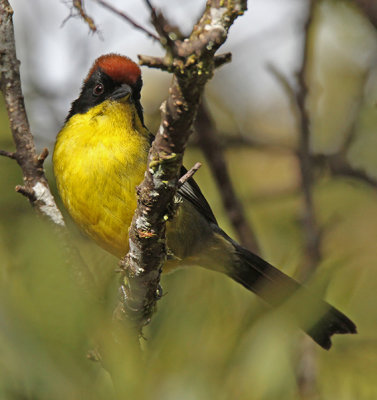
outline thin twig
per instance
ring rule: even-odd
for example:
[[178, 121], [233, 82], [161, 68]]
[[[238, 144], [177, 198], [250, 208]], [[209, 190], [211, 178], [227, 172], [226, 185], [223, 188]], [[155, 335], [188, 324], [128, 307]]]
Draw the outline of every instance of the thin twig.
[[288, 98], [290, 107], [296, 119], [299, 120], [300, 116], [300, 111], [298, 108], [297, 99], [295, 90], [292, 86], [288, 79], [280, 69], [271, 63], [267, 63], [266, 68], [276, 80], [277, 82], [283, 90], [287, 97]]
[[145, 55], [138, 55], [140, 65], [147, 66], [151, 68], [154, 68], [159, 69], [165, 71], [169, 71], [170, 69], [165, 59], [161, 57], [157, 57]]
[[82, 0], [73, 0], [73, 7], [77, 9], [80, 15], [83, 19], [88, 25], [90, 30], [94, 33], [98, 31], [97, 27], [94, 22], [93, 18], [92, 18], [85, 12]]
[[110, 4], [103, 0], [93, 0], [95, 1], [102, 6], [116, 14], [125, 20], [137, 29], [143, 32], [148, 36], [154, 40], [159, 41], [159, 37], [138, 23], [137, 22], [122, 11], [121, 11]]
[[193, 177], [195, 173], [199, 170], [202, 165], [200, 162], [197, 162], [194, 166], [183, 175], [178, 181], [177, 189], [178, 188], [179, 188], [186, 182]]
[[[310, 155], [312, 167], [317, 167], [322, 168], [324, 165], [328, 167], [332, 175], [349, 177], [360, 180], [370, 185], [375, 188], [377, 188], [377, 180], [370, 176], [364, 171], [361, 169], [351, 166], [346, 157], [347, 152], [354, 141], [356, 129], [356, 121], [351, 128], [339, 152], [331, 155]], [[300, 117], [300, 111], [297, 105], [296, 94], [294, 89], [285, 75], [275, 66], [271, 64], [267, 64], [267, 69], [276, 79], [283, 89], [289, 100], [292, 111], [298, 120]], [[359, 98], [357, 110], [355, 113], [357, 115], [361, 107], [362, 102]], [[366, 83], [369, 71], [364, 75], [364, 81]], [[256, 146], [252, 142], [251, 146]]]
[[145, 2], [150, 11], [152, 23], [159, 35], [159, 40], [164, 47], [170, 51], [174, 51], [175, 47], [175, 43], [174, 41], [178, 38], [171, 37], [170, 32], [174, 30], [168, 22], [167, 20], [161, 12], [157, 13], [156, 9], [154, 7], [149, 0], [145, 0]]
[[156, 14], [155, 9], [151, 3], [150, 0], [145, 0], [145, 2], [147, 5], [149, 9], [152, 16], [154, 16]]
[[370, 176], [364, 171], [360, 169], [356, 169], [351, 167], [347, 164], [344, 163], [340, 164], [334, 164], [330, 162], [330, 164], [331, 172], [335, 175], [353, 178], [362, 181], [375, 188], [377, 188], [377, 180], [374, 178]]
[[[224, 148], [239, 147], [247, 147], [259, 150], [274, 151], [272, 152], [287, 154], [296, 154], [297, 152], [296, 148], [292, 145], [285, 144], [281, 144], [276, 142], [264, 142], [260, 140], [256, 140], [251, 137], [255, 135], [252, 133], [244, 132], [236, 134], [233, 132], [218, 132], [219, 140], [222, 144]], [[197, 137], [190, 141], [189, 145], [194, 147], [199, 145]]]
[[48, 149], [46, 148], [44, 148], [41, 153], [37, 156], [37, 160], [39, 167], [43, 167], [44, 162], [47, 157], [48, 157], [49, 153]]
[[21, 194], [30, 200], [31, 204], [32, 203], [36, 201], [36, 197], [34, 193], [31, 189], [26, 187], [27, 186], [16, 185], [15, 190], [17, 192]]
[[[84, 9], [83, 0], [72, 0], [72, 6], [68, 6], [70, 7], [70, 12], [68, 16], [64, 19], [61, 25], [62, 28], [67, 22], [67, 21], [73, 17], [80, 16], [87, 24], [89, 28], [92, 33], [99, 33], [99, 31], [93, 19], [88, 15]], [[74, 12], [75, 8], [79, 14], [75, 14]]]
[[[307, 102], [308, 88], [306, 80], [306, 75], [308, 71], [309, 54], [310, 48], [311, 30], [316, 0], [308, 0], [307, 15], [303, 31], [303, 46], [301, 66], [297, 76], [298, 89], [296, 95], [298, 114], [299, 142], [299, 149], [298, 153], [301, 176], [301, 184], [304, 200], [304, 206], [303, 225], [305, 237], [305, 262], [300, 271], [301, 278], [306, 281], [317, 267], [321, 259], [321, 241], [320, 230], [318, 226], [316, 216], [313, 198], [313, 186], [314, 182], [313, 173], [313, 162], [310, 150], [310, 119], [307, 107]], [[300, 361], [297, 372], [297, 378], [299, 390], [302, 398], [312, 398], [318, 396], [317, 371], [317, 364], [313, 348], [313, 343], [309, 343], [305, 337], [303, 340], [303, 348], [300, 357]]]
[[346, 158], [342, 152], [338, 154], [331, 155], [325, 156], [316, 156], [314, 160], [316, 164], [320, 167], [324, 166], [324, 165], [328, 167], [330, 171], [333, 176], [341, 176], [356, 179], [365, 183], [373, 187], [373, 188], [377, 188], [377, 179], [367, 174], [364, 170], [353, 167], [347, 162]]
[[224, 64], [229, 63], [232, 61], [232, 55], [230, 52], [214, 56], [214, 64], [215, 68], [219, 68], [224, 65]]
[[0, 150], [0, 156], [4, 156], [7, 157], [11, 159], [15, 159], [15, 160], [17, 159], [17, 155], [16, 152], [9, 152], [4, 150]]
[[306, 262], [301, 272], [303, 279], [307, 279], [318, 265], [321, 259], [320, 242], [320, 231], [317, 224], [313, 199], [313, 165], [310, 150], [310, 121], [308, 112], [306, 106], [308, 91], [306, 80], [307, 66], [309, 57], [310, 35], [309, 31], [312, 23], [314, 8], [316, 0], [309, 0], [308, 12], [308, 16], [304, 26], [304, 44], [301, 67], [297, 76], [298, 86], [298, 90], [296, 94], [296, 98], [299, 115], [299, 159], [301, 175], [301, 182], [304, 199], [304, 209], [303, 224], [305, 233], [306, 251]]
[[230, 178], [225, 158], [223, 149], [219, 141], [215, 125], [211, 117], [204, 101], [202, 101], [198, 111], [195, 126], [197, 133], [198, 142], [205, 155], [218, 187], [220, 188], [222, 202], [229, 218], [237, 234], [242, 245], [254, 252], [259, 253], [259, 248], [256, 236], [247, 221], [243, 207], [236, 194]]
[[1, 50], [0, 55], [0, 86], [4, 96], [13, 137], [16, 147], [16, 158], [23, 172], [24, 182], [23, 189], [18, 191], [26, 195], [36, 209], [42, 214], [48, 217], [51, 221], [60, 226], [64, 226], [62, 214], [56, 205], [43, 170], [41, 161], [38, 157], [28, 122], [25, 110], [24, 100], [21, 88], [19, 68], [19, 62], [16, 57], [16, 53], [14, 37], [13, 23], [12, 19], [13, 11], [7, 0], [0, 0], [0, 46]]

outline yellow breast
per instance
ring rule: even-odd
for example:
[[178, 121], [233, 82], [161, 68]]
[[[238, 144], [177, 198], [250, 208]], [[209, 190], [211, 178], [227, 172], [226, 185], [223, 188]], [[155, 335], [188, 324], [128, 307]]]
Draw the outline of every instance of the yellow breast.
[[146, 167], [149, 144], [148, 133], [141, 123], [134, 106], [127, 102], [115, 102], [108, 100], [91, 109], [87, 113], [73, 115], [58, 135], [53, 155], [54, 171], [59, 192], [65, 206], [77, 224], [102, 247], [118, 257], [123, 256], [128, 250], [128, 231], [136, 206], [136, 187], [142, 181]]

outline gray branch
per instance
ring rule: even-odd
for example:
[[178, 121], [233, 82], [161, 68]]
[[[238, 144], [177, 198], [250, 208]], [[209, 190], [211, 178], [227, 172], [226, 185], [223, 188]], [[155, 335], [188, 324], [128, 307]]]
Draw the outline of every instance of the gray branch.
[[[157, 300], [161, 297], [162, 292], [159, 283], [161, 270], [166, 258], [165, 225], [169, 215], [167, 211], [173, 199], [178, 183], [183, 154], [201, 98], [205, 84], [212, 76], [216, 66], [215, 55], [217, 50], [225, 41], [230, 27], [238, 16], [243, 14], [247, 6], [247, 0], [237, 0], [225, 3], [221, 0], [208, 0], [203, 15], [192, 31], [189, 37], [183, 40], [178, 39], [172, 40], [173, 35], [169, 35], [171, 27], [161, 13], [157, 13], [149, 1], [148, 4], [152, 11], [152, 19], [166, 53], [165, 57], [151, 62], [151, 67], [158, 67], [173, 72], [173, 80], [169, 90], [169, 96], [161, 107], [162, 113], [161, 124], [149, 154], [148, 165], [144, 180], [138, 188], [138, 204], [129, 233], [129, 252], [120, 264], [124, 270], [121, 280], [122, 307], [121, 312], [133, 320], [139, 333], [149, 321], [155, 309]], [[141, 58], [143, 64], [148, 64], [149, 59]]]
[[16, 152], [8, 154], [1, 150], [1, 155], [9, 156], [11, 154], [21, 167], [23, 174], [24, 186], [17, 186], [17, 191], [25, 195], [39, 212], [47, 217], [55, 224], [62, 227], [64, 226], [64, 221], [61, 213], [57, 206], [49, 188], [47, 180], [44, 174], [43, 166], [43, 162], [48, 153], [44, 150], [41, 155], [37, 154], [32, 134], [29, 125], [25, 109], [24, 100], [21, 87], [19, 68], [19, 62], [16, 56], [16, 52], [12, 17], [13, 11], [8, 0], [0, 0], [0, 88], [3, 93], [7, 109], [11, 129], [16, 148]]

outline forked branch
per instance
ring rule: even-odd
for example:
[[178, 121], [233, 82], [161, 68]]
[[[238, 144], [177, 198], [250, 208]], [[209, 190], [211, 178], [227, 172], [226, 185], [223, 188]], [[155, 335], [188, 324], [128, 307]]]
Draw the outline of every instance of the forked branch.
[[[130, 251], [120, 264], [124, 270], [121, 280], [121, 290], [123, 301], [123, 312], [134, 321], [139, 333], [143, 326], [148, 323], [155, 309], [156, 302], [161, 296], [161, 289], [159, 283], [161, 270], [166, 258], [165, 225], [168, 214], [167, 210], [174, 197], [178, 183], [183, 154], [201, 98], [205, 84], [212, 76], [217, 65], [215, 53], [225, 41], [230, 27], [236, 18], [246, 10], [247, 0], [224, 1], [220, 0], [208, 0], [203, 15], [187, 39], [181, 40], [169, 32], [171, 26], [163, 15], [155, 10], [149, 0], [147, 3], [152, 12], [152, 22], [160, 36], [160, 41], [166, 52], [165, 57], [157, 59], [140, 56], [141, 63], [171, 71], [173, 78], [168, 97], [161, 107], [162, 115], [160, 126], [150, 151], [145, 179], [138, 188], [138, 204], [129, 233], [129, 243]], [[227, 60], [230, 56], [222, 56], [222, 60]]]

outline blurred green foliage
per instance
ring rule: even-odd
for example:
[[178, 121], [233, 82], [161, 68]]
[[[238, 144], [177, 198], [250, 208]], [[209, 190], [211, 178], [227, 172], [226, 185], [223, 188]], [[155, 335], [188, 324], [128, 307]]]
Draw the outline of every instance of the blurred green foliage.
[[[36, 216], [25, 199], [12, 190], [21, 179], [17, 164], [2, 157], [0, 161], [0, 183], [2, 187], [0, 225], [1, 269], [0, 282], [0, 399], [110, 399], [113, 391], [110, 377], [100, 364], [86, 359], [87, 352], [99, 345], [110, 361], [105, 360], [120, 374], [122, 398], [189, 399], [294, 399], [298, 395], [295, 374], [300, 350], [301, 332], [279, 311], [271, 311], [244, 289], [221, 275], [197, 268], [183, 270], [163, 278], [162, 284], [166, 295], [159, 303], [159, 309], [146, 333], [144, 366], [127, 336], [119, 343], [113, 341], [111, 316], [116, 290], [116, 261], [79, 235], [76, 242], [103, 286], [99, 291], [100, 303], [89, 299], [76, 282], [54, 228]], [[364, 185], [354, 181], [325, 179], [316, 189], [315, 199], [324, 232], [324, 261], [315, 277], [316, 284], [323, 287], [328, 284], [326, 297], [357, 322], [360, 334], [354, 337], [335, 337], [333, 349], [328, 353], [316, 347], [320, 390], [324, 399], [371, 399], [377, 396], [375, 384], [377, 312], [374, 301], [377, 288], [376, 255], [373, 242], [377, 234], [377, 212], [376, 193]], [[290, 155], [268, 164], [269, 155], [243, 150], [228, 153], [233, 176], [244, 203], [249, 205], [248, 214], [256, 229], [265, 257], [292, 275], [299, 266], [302, 243], [297, 211], [301, 206], [296, 191], [278, 193], [269, 198], [274, 189], [274, 180], [281, 174], [296, 177], [296, 172]], [[204, 166], [197, 178], [224, 225], [219, 198]], [[258, 171], [263, 156], [269, 171], [249, 179], [242, 164], [247, 159], [248, 171]], [[203, 157], [196, 150], [186, 156], [187, 166]], [[266, 176], [271, 176], [271, 187], [266, 184]], [[288, 191], [294, 186], [294, 182], [287, 182]]]
[[[117, 295], [117, 260], [102, 251], [70, 226], [76, 244], [97, 280], [98, 291], [92, 297], [81, 289], [67, 260], [64, 245], [53, 227], [35, 214], [26, 200], [14, 191], [14, 186], [23, 182], [21, 173], [15, 161], [1, 157], [0, 165], [0, 400], [144, 399], [183, 400], [231, 399], [250, 400], [292, 400], [300, 398], [297, 378], [302, 352], [303, 335], [283, 310], [270, 310], [251, 294], [224, 276], [198, 268], [185, 269], [162, 278], [165, 295], [158, 304], [158, 311], [145, 331], [143, 357], [127, 331], [115, 334], [111, 318]], [[322, 233], [323, 261], [309, 283], [356, 322], [360, 333], [356, 336], [334, 337], [334, 347], [327, 353], [315, 345], [309, 345], [316, 365], [318, 400], [372, 400], [377, 398], [376, 374], [377, 370], [377, 254], [374, 246], [377, 235], [377, 191], [365, 183], [347, 178], [332, 178], [326, 171], [318, 178], [314, 193], [314, 201]], [[300, 219], [302, 210], [297, 159], [292, 151], [273, 148], [232, 147], [227, 152], [231, 176], [259, 240], [263, 256], [289, 274], [297, 276], [302, 262], [304, 245]], [[376, 103], [376, 71], [367, 62], [361, 63], [357, 44], [347, 54], [349, 62], [336, 63], [331, 57], [341, 57], [330, 47], [325, 54], [313, 56], [310, 80], [312, 89], [309, 104], [312, 118], [313, 150], [320, 153], [331, 153], [339, 149], [350, 131], [354, 131], [355, 139], [348, 156], [353, 165], [364, 168], [373, 176], [377, 176], [375, 149], [377, 120]], [[365, 20], [342, 2], [322, 5], [317, 23], [335, 14], [338, 23], [330, 26], [341, 35], [345, 20], [347, 28], [357, 23], [363, 26], [358, 35], [347, 32], [347, 43], [368, 37], [368, 52], [375, 48], [375, 35], [370, 27], [364, 28]], [[198, 160], [205, 164], [195, 176], [224, 228], [234, 236], [222, 209], [220, 196], [201, 153], [195, 149], [189, 149], [184, 162], [188, 168]], [[0, 149], [13, 149], [4, 106], [0, 103]], [[87, 354], [98, 348], [103, 356], [102, 364], [88, 359]], [[47, 161], [46, 165], [52, 186], [51, 167]], [[265, 124], [270, 126], [275, 122], [270, 118]]]

